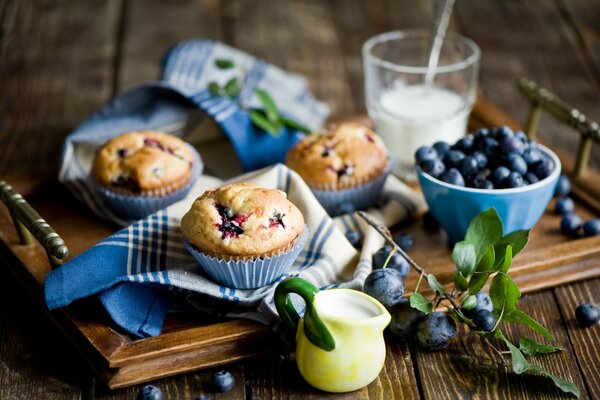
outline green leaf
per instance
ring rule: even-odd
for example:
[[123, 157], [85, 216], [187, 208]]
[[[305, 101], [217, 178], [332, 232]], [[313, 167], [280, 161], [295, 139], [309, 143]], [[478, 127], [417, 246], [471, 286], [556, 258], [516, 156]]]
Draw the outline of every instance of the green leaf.
[[448, 311], [455, 316], [455, 318], [464, 323], [470, 326], [473, 326], [473, 324], [472, 320], [468, 318], [458, 310], [457, 310], [453, 308], [448, 308]]
[[251, 110], [249, 115], [253, 123], [260, 128], [272, 135], [277, 136], [279, 135], [281, 130], [281, 126], [277, 124], [272, 122], [267, 118], [265, 116], [261, 111], [255, 110]]
[[525, 355], [530, 356], [535, 356], [539, 354], [545, 354], [552, 353], [560, 351], [564, 351], [564, 349], [556, 346], [542, 344], [534, 340], [523, 337], [519, 339], [519, 348]]
[[578, 387], [573, 383], [569, 381], [556, 376], [541, 367], [534, 365], [530, 365], [529, 372], [536, 374], [541, 374], [551, 378], [556, 387], [557, 387], [562, 391], [566, 393], [572, 394], [578, 398], [580, 397], [580, 391]]
[[307, 127], [295, 120], [284, 116], [281, 116], [281, 121], [287, 126], [292, 129], [297, 130], [303, 132], [307, 134], [310, 134], [311, 132], [310, 128]]
[[503, 260], [500, 265], [499, 263], [498, 270], [500, 272], [507, 273], [511, 265], [512, 261], [512, 245], [508, 245], [505, 249], [505, 255]]
[[233, 62], [231, 60], [225, 59], [216, 59], [215, 61], [215, 65], [220, 69], [229, 69], [234, 67], [235, 66]]
[[213, 81], [209, 83], [208, 88], [212, 96], [217, 96], [221, 95], [221, 88], [218, 83]]
[[269, 121], [276, 123], [280, 122], [281, 117], [277, 108], [272, 98], [267, 92], [260, 88], [256, 88], [255, 91], [260, 100], [263, 104], [265, 113]]
[[429, 274], [428, 276], [427, 274], [427, 281], [431, 289], [440, 294], [446, 293], [443, 287], [433, 274]]
[[490, 297], [494, 306], [494, 315], [499, 322], [504, 316], [516, 310], [516, 306], [521, 294], [519, 289], [509, 276], [503, 273], [498, 273], [492, 280], [490, 287]]
[[550, 340], [554, 340], [554, 336], [542, 325], [531, 317], [519, 309], [516, 309], [511, 312], [505, 314], [504, 319], [506, 322], [515, 323], [519, 323], [527, 325], [528, 327], [544, 336], [545, 337]]
[[452, 258], [456, 265], [458, 269], [462, 274], [463, 276], [468, 277], [471, 275], [475, 268], [476, 264], [476, 257], [475, 248], [472, 244], [465, 241], [455, 243], [452, 254]]
[[494, 267], [495, 251], [493, 246], [489, 246], [487, 250], [484, 255], [478, 263], [474, 273], [469, 282], [469, 294], [475, 294], [481, 290], [486, 283], [491, 274], [497, 270]]
[[465, 279], [459, 271], [457, 271], [454, 277], [454, 282], [456, 287], [459, 291], [463, 292], [467, 290], [469, 286], [469, 282]]
[[510, 351], [511, 355], [512, 363], [512, 368], [515, 373], [520, 374], [526, 371], [530, 368], [530, 364], [525, 358], [522, 352], [507, 339], [503, 335], [502, 338], [505, 342]]
[[477, 299], [475, 295], [470, 295], [464, 300], [461, 306], [461, 309], [468, 309], [466, 310], [473, 309], [477, 304]]
[[513, 245], [512, 254], [513, 258], [525, 247], [528, 241], [530, 230], [518, 230], [510, 233], [501, 238], [495, 245], [496, 255], [495, 265], [498, 265], [502, 262], [505, 255], [505, 248], [509, 245]]
[[426, 314], [431, 312], [433, 307], [432, 306], [431, 302], [425, 298], [422, 294], [418, 293], [413, 293], [410, 297], [410, 303], [411, 307], [416, 309]]
[[225, 85], [224, 90], [226, 95], [230, 97], [235, 97], [240, 93], [241, 89], [241, 84], [238, 78], [234, 77], [229, 80]]
[[473, 218], [470, 223], [465, 236], [465, 240], [474, 246], [477, 257], [477, 263], [483, 257], [489, 247], [494, 245], [502, 236], [503, 229], [501, 221], [495, 209], [491, 208]]

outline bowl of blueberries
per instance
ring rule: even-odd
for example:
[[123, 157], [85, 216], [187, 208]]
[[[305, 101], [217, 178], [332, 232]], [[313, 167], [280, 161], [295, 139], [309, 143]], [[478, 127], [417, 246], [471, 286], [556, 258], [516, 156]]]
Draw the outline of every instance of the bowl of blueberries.
[[495, 208], [503, 222], [505, 232], [532, 228], [540, 219], [553, 195], [561, 172], [561, 166], [558, 157], [552, 151], [529, 138], [522, 131], [514, 131], [505, 125], [489, 129], [483, 128], [462, 138], [453, 145], [440, 141], [430, 146], [423, 146], [415, 152], [418, 179], [431, 213], [446, 232], [451, 243], [463, 240], [467, 228], [473, 217], [490, 208]]

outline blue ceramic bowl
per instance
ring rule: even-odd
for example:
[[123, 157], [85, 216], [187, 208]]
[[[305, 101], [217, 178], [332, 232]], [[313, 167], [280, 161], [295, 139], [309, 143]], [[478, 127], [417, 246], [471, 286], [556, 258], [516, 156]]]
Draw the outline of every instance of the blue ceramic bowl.
[[518, 188], [488, 190], [454, 186], [437, 179], [423, 172], [417, 167], [418, 178], [426, 201], [432, 214], [446, 232], [451, 243], [463, 240], [470, 221], [478, 214], [490, 208], [495, 208], [503, 223], [505, 234], [520, 229], [530, 229], [539, 221], [554, 193], [561, 171], [560, 161], [556, 155], [546, 147], [539, 145], [540, 149], [553, 160], [556, 167], [550, 176], [534, 184]]

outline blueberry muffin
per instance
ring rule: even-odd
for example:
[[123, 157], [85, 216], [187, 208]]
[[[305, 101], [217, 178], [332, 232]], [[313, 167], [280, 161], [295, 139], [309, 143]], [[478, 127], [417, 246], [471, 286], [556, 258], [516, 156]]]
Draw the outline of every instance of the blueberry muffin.
[[218, 282], [231, 287], [242, 288], [259, 287], [271, 283], [287, 271], [303, 246], [308, 236], [303, 216], [299, 209], [287, 199], [285, 193], [278, 190], [262, 188], [249, 183], [236, 183], [208, 191], [194, 201], [190, 210], [182, 217], [181, 230], [189, 251], [198, 261], [208, 275]]
[[[312, 190], [327, 210], [334, 213], [339, 206], [344, 203], [352, 203], [358, 208], [365, 208], [370, 206], [375, 202], [390, 169], [390, 161], [382, 140], [370, 129], [357, 123], [344, 123], [330, 128], [324, 133], [316, 133], [308, 136], [289, 151], [286, 158], [286, 164], [300, 175]], [[367, 189], [358, 196], [348, 197], [350, 189], [354, 194], [357, 189]]]
[[132, 218], [140, 218], [183, 198], [191, 186], [193, 180], [200, 172], [201, 163], [199, 157], [193, 148], [177, 137], [165, 133], [153, 131], [134, 131], [125, 133], [110, 140], [98, 150], [92, 166], [92, 177], [105, 201], [121, 215]]

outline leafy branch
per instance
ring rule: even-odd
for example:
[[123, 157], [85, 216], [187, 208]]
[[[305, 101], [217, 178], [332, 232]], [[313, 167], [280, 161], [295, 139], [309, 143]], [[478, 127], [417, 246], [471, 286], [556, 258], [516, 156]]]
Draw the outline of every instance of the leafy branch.
[[[455, 265], [454, 287], [450, 290], [446, 290], [433, 274], [428, 273], [400, 248], [394, 241], [388, 228], [379, 224], [364, 212], [359, 211], [358, 215], [377, 231], [392, 248], [403, 256], [412, 268], [421, 275], [414, 291], [410, 296], [410, 306], [425, 314], [431, 313], [440, 306], [445, 306], [450, 316], [468, 326], [500, 357], [502, 366], [510, 365], [515, 373], [520, 374], [527, 372], [549, 377], [558, 388], [564, 392], [579, 397], [580, 391], [574, 383], [556, 376], [536, 365], [531, 364], [526, 357], [563, 351], [560, 347], [539, 343], [532, 339], [521, 337], [517, 346], [504, 336], [502, 329], [504, 323], [512, 323], [523, 324], [552, 342], [555, 338], [544, 326], [523, 311], [517, 308], [521, 293], [517, 285], [508, 274], [513, 258], [526, 246], [530, 230], [520, 230], [504, 235], [501, 221], [495, 209], [488, 209], [474, 218], [469, 225], [464, 240], [455, 244], [452, 253], [452, 259]], [[485, 310], [487, 318], [483, 323], [476, 313], [472, 317], [472, 311], [479, 308], [480, 291], [491, 279], [489, 295], [493, 308], [492, 312]], [[417, 291], [424, 277], [435, 296], [430, 300]], [[490, 340], [498, 339], [505, 344], [507, 350], [498, 349]], [[506, 358], [510, 354], [510, 361]]]

